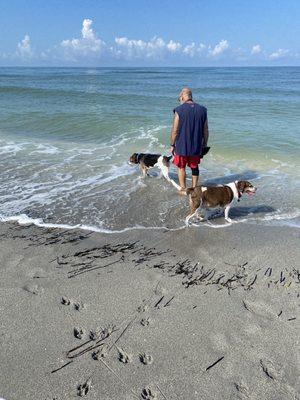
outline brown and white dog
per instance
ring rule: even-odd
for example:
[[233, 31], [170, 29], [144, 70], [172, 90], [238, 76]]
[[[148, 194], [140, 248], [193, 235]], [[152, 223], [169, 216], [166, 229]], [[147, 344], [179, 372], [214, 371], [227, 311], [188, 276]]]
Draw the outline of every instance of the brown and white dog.
[[226, 221], [231, 222], [231, 220], [229, 217], [229, 211], [232, 203], [234, 199], [239, 200], [243, 193], [248, 193], [246, 194], [251, 195], [255, 193], [256, 189], [250, 182], [246, 181], [235, 181], [225, 185], [215, 186], [197, 186], [194, 188], [190, 188], [186, 189], [187, 195], [189, 196], [190, 206], [190, 214], [186, 218], [186, 225], [189, 226], [189, 220], [194, 216], [198, 215], [198, 210], [202, 208], [205, 209], [220, 208], [224, 208], [225, 217]]

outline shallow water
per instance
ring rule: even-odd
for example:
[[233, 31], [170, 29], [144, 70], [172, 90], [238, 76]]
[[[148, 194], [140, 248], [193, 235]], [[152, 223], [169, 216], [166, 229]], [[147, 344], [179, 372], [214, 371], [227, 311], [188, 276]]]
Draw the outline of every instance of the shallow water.
[[[232, 208], [231, 216], [236, 222], [299, 225], [299, 195], [300, 67], [288, 68], [138, 68], [117, 69], [63, 68], [0, 68], [0, 217], [4, 220], [11, 218], [66, 225], [86, 225], [98, 230], [121, 230], [133, 227], [167, 227], [173, 229], [182, 228], [188, 209], [187, 199], [177, 195], [174, 188], [166, 181], [157, 177], [158, 171], [152, 170], [153, 178], [141, 179], [138, 168], [128, 165], [128, 158], [134, 152], [156, 152], [168, 154], [168, 141], [172, 118], [172, 109], [177, 105], [176, 100], [180, 88], [186, 84], [192, 87], [195, 100], [208, 107], [211, 151], [201, 165], [201, 181], [207, 183], [226, 183], [238, 179], [248, 179], [259, 189], [253, 198], [246, 197]], [[211, 220], [209, 226], [226, 227], [223, 217]], [[176, 170], [172, 167], [171, 174], [175, 177]]]

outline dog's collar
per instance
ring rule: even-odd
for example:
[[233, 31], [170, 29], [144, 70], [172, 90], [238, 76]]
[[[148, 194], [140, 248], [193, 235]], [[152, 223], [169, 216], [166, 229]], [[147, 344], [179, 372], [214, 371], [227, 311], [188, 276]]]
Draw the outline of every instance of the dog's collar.
[[141, 155], [142, 155], [142, 153], [138, 153], [136, 156], [136, 163], [139, 163]]
[[241, 196], [240, 192], [238, 191], [237, 184], [238, 181], [234, 181], [236, 182], [232, 182], [224, 186], [228, 186], [232, 191], [235, 199], [239, 200]]

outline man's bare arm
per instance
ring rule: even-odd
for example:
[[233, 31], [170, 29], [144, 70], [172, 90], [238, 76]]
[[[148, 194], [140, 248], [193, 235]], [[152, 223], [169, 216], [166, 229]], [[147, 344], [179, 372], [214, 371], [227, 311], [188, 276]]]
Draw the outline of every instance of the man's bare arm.
[[179, 116], [176, 111], [174, 114], [172, 130], [171, 129], [170, 141], [170, 145], [173, 146], [175, 144], [176, 138], [178, 134], [179, 130]]
[[209, 134], [208, 124], [208, 120], [206, 118], [206, 121], [204, 125], [204, 130], [203, 135], [204, 133], [203, 142], [204, 147], [206, 147], [208, 142]]

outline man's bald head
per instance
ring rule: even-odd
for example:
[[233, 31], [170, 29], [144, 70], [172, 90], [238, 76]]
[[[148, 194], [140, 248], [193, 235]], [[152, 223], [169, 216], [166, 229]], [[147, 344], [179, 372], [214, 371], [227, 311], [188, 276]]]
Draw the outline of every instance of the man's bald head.
[[192, 100], [192, 92], [190, 88], [188, 87], [184, 87], [181, 91], [179, 95], [179, 100], [180, 102], [184, 102], [188, 100]]

